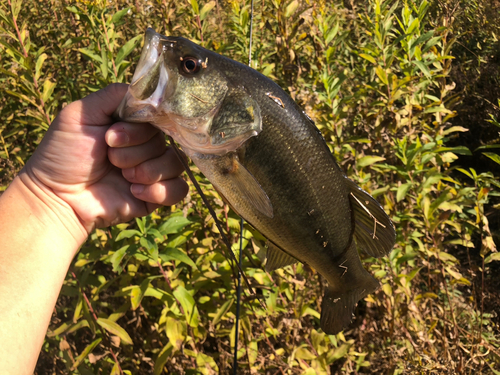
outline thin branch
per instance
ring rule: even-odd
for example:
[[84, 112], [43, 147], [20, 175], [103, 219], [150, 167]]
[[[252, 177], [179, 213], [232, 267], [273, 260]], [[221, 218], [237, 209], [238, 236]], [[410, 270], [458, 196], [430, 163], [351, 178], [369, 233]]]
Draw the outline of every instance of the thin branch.
[[[98, 323], [97, 324], [98, 319], [97, 315], [94, 310], [91, 303], [88, 298], [74, 272], [72, 270], [71, 274], [76, 281], [88, 307], [95, 324], [96, 324], [96, 327], [100, 327]], [[117, 357], [112, 348], [110, 340], [109, 340], [107, 331], [102, 328], [98, 328], [102, 332], [103, 340], [108, 348], [114, 360], [117, 365], [121, 375], [124, 375], [123, 371], [120, 365]]]

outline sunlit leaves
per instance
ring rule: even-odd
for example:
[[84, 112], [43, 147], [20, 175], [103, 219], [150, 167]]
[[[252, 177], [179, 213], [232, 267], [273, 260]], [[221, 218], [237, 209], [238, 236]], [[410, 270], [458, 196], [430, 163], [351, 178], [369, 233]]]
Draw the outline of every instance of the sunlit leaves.
[[133, 345], [133, 342], [126, 330], [116, 323], [108, 319], [102, 318], [98, 318], [97, 323], [103, 328], [110, 333], [119, 337], [124, 344]]
[[199, 323], [199, 313], [194, 299], [188, 291], [184, 287], [180, 286], [173, 292], [177, 300], [179, 301], [183, 308], [186, 319], [188, 324], [193, 327], [197, 327]]

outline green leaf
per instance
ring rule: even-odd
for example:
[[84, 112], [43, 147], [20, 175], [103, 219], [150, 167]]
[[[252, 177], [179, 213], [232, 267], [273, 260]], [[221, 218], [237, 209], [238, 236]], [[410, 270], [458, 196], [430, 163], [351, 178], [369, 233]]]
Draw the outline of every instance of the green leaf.
[[124, 344], [133, 345], [133, 342], [131, 338], [127, 332], [121, 326], [114, 322], [108, 319], [102, 318], [98, 318], [97, 323], [103, 328], [110, 333], [119, 337]]
[[500, 156], [498, 154], [487, 152], [483, 152], [483, 155], [487, 156], [489, 158], [499, 164], [500, 164]]
[[127, 7], [115, 13], [112, 17], [111, 22], [114, 24], [118, 24], [125, 15], [129, 11], [130, 7]]
[[36, 63], [35, 70], [35, 81], [38, 81], [40, 77], [41, 72], [41, 68], [44, 62], [47, 58], [48, 56], [44, 53], [42, 53], [38, 58]]
[[156, 262], [158, 261], [158, 251], [159, 253], [158, 245], [154, 240], [154, 239], [149, 236], [147, 237], [141, 237], [139, 243], [140, 241], [141, 246], [145, 248], [153, 261]]
[[68, 328], [65, 332], [66, 334], [70, 334], [82, 328], [91, 327], [87, 320], [80, 320], [79, 322], [75, 324]]
[[371, 62], [371, 63], [376, 65], [377, 63], [374, 57], [371, 56], [367, 54], [362, 53], [360, 54], [359, 55], [359, 56], [370, 62]]
[[197, 269], [197, 268], [196, 264], [192, 261], [190, 257], [182, 251], [176, 248], [168, 247], [166, 249], [162, 251], [159, 255], [160, 258], [164, 261], [176, 260], [185, 263], [193, 268]]
[[473, 175], [468, 171], [465, 170], [461, 168], [458, 168], [456, 169], [466, 175], [472, 179], [474, 179]]
[[299, 5], [298, 1], [297, 0], [293, 0], [286, 8], [285, 13], [285, 17], [288, 18], [294, 14], [297, 9]]
[[386, 159], [384, 157], [376, 156], [372, 156], [368, 155], [370, 156], [365, 156], [359, 159], [358, 158], [357, 165], [358, 167], [362, 168], [376, 163], [382, 161]]
[[11, 8], [12, 14], [14, 19], [17, 19], [18, 16], [22, 5], [23, 0], [12, 0], [11, 3]]
[[72, 37], [74, 38], [69, 38], [63, 45], [62, 47], [65, 48], [67, 48], [73, 45], [74, 44], [86, 39], [89, 39], [86, 37]]
[[377, 66], [375, 69], [375, 71], [377, 75], [381, 81], [383, 83], [387, 85], [388, 85], [388, 78], [386, 72], [381, 66]]
[[409, 190], [413, 185], [411, 182], [410, 183], [406, 183], [399, 186], [397, 192], [397, 201], [398, 203], [404, 199], [406, 195]]
[[81, 13], [79, 9], [75, 6], [70, 6], [66, 7], [66, 9], [67, 10], [75, 14], [76, 14], [80, 15]]
[[170, 343], [177, 349], [175, 350], [180, 350], [181, 347], [186, 338], [187, 328], [185, 322], [179, 321], [178, 319], [168, 316], [166, 319], [166, 334], [168, 338]]
[[406, 34], [410, 35], [418, 28], [420, 23], [418, 18], [415, 18], [412, 22], [408, 28], [406, 32]]
[[424, 62], [417, 60], [413, 60], [412, 62], [424, 73], [426, 77], [431, 78], [431, 73], [427, 66], [427, 65], [424, 64]]
[[[411, 44], [410, 51], [417, 46], [425, 42], [431, 38], [435, 31], [433, 30], [430, 31], [420, 36], [416, 39], [411, 42]], [[440, 36], [439, 38], [441, 38]]]
[[333, 363], [333, 362], [346, 356], [349, 351], [351, 344], [347, 343], [343, 343], [340, 347], [335, 350], [332, 354], [328, 356], [328, 363]]
[[48, 330], [47, 333], [47, 337], [54, 337], [62, 334], [68, 329], [72, 326], [72, 322], [70, 321], [62, 324], [57, 328], [53, 331]]
[[458, 146], [454, 147], [441, 147], [435, 151], [439, 153], [444, 152], [452, 152], [456, 154], [464, 155], [468, 155], [468, 156], [472, 155], [471, 151], [465, 146]]
[[477, 151], [487, 149], [493, 149], [500, 148], [500, 144], [494, 144], [490, 145], [484, 145], [479, 147], [474, 150], [475, 151]]
[[173, 216], [175, 217], [171, 217], [158, 228], [159, 231], [164, 235], [173, 234], [177, 233], [182, 229], [193, 222], [183, 216]]
[[470, 130], [461, 126], [453, 126], [447, 129], [442, 132], [443, 135], [447, 135], [451, 133], [458, 132], [466, 132]]
[[199, 6], [197, 0], [190, 0], [191, 6], [193, 11], [195, 15], [199, 15]]
[[194, 298], [191, 295], [183, 286], [178, 286], [173, 293], [175, 297], [179, 302], [183, 308], [186, 318], [188, 324], [193, 327], [197, 327], [199, 323], [199, 315], [198, 310], [196, 306]]
[[105, 80], [107, 79], [108, 73], [108, 63], [107, 52], [105, 48], [102, 48], [101, 51], [101, 56], [102, 62], [100, 66], [102, 75]]
[[56, 86], [56, 83], [52, 82], [50, 79], [46, 79], [43, 84], [42, 99], [46, 104], [51, 97], [54, 90]]
[[6, 15], [6, 14], [1, 7], [0, 10], [0, 18], [5, 24], [9, 26], [9, 28], [13, 30], [15, 27], [13, 21], [11, 17]]
[[138, 236], [141, 237], [142, 235], [142, 233], [137, 230], [133, 230], [133, 229], [131, 230], [122, 230], [115, 239], [115, 242], [117, 242], [122, 240], [126, 238], [130, 238], [134, 236]]
[[200, 12], [200, 20], [203, 21], [211, 10], [215, 7], [216, 3], [215, 1], [210, 1], [203, 6]]
[[212, 323], [215, 326], [219, 323], [222, 318], [224, 317], [231, 307], [234, 301], [234, 299], [231, 299], [227, 301], [218, 309], [217, 313], [214, 318]]
[[150, 284], [151, 278], [147, 278], [142, 281], [142, 282], [140, 286], [134, 286], [131, 291], [130, 297], [132, 310], [136, 310], [140, 305], [143, 298]]
[[139, 35], [135, 37], [126, 42], [124, 46], [118, 51], [115, 61], [115, 65], [118, 67], [128, 55], [132, 52], [143, 36]]
[[87, 48], [79, 48], [78, 51], [80, 52], [91, 59], [99, 63], [100, 65], [102, 62], [102, 60], [100, 56], [98, 55], [93, 51]]
[[120, 367], [118, 363], [116, 362], [115, 362], [112, 369], [110, 373], [110, 375], [121, 375], [120, 371]]
[[117, 272], [120, 273], [123, 269], [122, 265], [121, 267], [121, 262], [125, 256], [130, 245], [125, 245], [111, 255], [110, 260], [111, 263], [113, 267], [113, 272]]
[[253, 366], [255, 363], [258, 357], [259, 351], [258, 347], [258, 343], [256, 340], [252, 340], [249, 344], [249, 346], [247, 350], [248, 360], [251, 366]]
[[316, 356], [309, 350], [304, 347], [300, 347], [296, 350], [295, 354], [295, 358], [301, 359], [308, 360], [316, 359]]
[[325, 41], [325, 45], [328, 45], [333, 39], [337, 34], [340, 26], [340, 23], [336, 23], [336, 25], [330, 30], [326, 36]]
[[72, 368], [73, 370], [79, 367], [81, 363], [93, 350], [102, 340], [102, 338], [99, 338], [95, 340], [84, 349], [80, 355], [76, 358], [74, 364], [73, 362]]
[[169, 359], [173, 352], [173, 346], [171, 342], [168, 342], [163, 348], [160, 352], [155, 362], [154, 370], [153, 375], [160, 375], [163, 373], [163, 369], [166, 363]]
[[434, 37], [428, 41], [424, 48], [422, 50], [423, 53], [427, 52], [427, 51], [439, 42], [442, 38], [442, 36], [436, 36], [438, 37]]
[[142, 234], [145, 234], [146, 232], [145, 227], [146, 229], [146, 218], [137, 217], [139, 218], [135, 218], [136, 223], [139, 229]]

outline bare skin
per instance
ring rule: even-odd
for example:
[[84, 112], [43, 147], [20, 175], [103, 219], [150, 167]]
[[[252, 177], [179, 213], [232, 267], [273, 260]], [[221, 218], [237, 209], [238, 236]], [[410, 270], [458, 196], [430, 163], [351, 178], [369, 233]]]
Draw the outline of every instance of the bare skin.
[[72, 259], [93, 229], [128, 221], [135, 217], [145, 216], [161, 205], [172, 205], [184, 198], [188, 190], [187, 184], [179, 177], [183, 168], [174, 151], [166, 147], [163, 135], [149, 124], [114, 123], [111, 117], [127, 90], [127, 85], [114, 84], [66, 107], [53, 122], [37, 150], [9, 187], [0, 197], [0, 374], [32, 374], [45, 336], [56, 301]]

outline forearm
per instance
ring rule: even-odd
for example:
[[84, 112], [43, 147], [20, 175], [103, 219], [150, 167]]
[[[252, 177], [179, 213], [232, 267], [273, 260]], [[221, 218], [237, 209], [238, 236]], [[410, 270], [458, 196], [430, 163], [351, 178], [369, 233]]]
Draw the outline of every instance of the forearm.
[[71, 261], [86, 237], [86, 233], [71, 208], [56, 197], [39, 189], [25, 174], [17, 177], [0, 198], [0, 374], [32, 374], [60, 290]]

